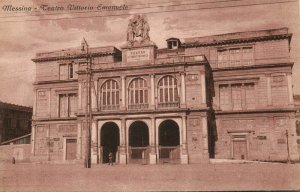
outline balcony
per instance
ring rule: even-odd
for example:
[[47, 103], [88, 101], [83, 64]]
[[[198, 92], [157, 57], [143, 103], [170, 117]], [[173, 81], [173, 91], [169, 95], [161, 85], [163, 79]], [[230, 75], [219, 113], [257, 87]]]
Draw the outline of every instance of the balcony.
[[120, 106], [121, 105], [105, 105], [100, 107], [102, 108], [100, 109], [105, 110], [119, 110]]
[[178, 108], [179, 106], [179, 102], [167, 102], [165, 103], [158, 103], [157, 107], [158, 105], [158, 108]]
[[129, 104], [128, 107], [128, 109], [145, 109], [149, 108], [149, 104]]

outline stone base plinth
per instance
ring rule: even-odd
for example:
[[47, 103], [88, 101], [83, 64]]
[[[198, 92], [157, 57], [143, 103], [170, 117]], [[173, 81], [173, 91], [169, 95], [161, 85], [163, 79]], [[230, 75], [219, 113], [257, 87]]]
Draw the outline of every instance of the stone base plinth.
[[94, 155], [95, 154], [91, 155], [91, 163], [94, 164], [98, 164], [98, 159], [97, 155], [98, 154]]
[[152, 164], [157, 164], [157, 162], [156, 158], [157, 158], [156, 154], [151, 154], [150, 152], [149, 157], [149, 163]]
[[181, 164], [188, 164], [188, 155], [181, 155], [181, 156], [180, 160]]
[[120, 154], [120, 155], [119, 159], [120, 157], [119, 162], [121, 164], [127, 164], [126, 158], [126, 154]]

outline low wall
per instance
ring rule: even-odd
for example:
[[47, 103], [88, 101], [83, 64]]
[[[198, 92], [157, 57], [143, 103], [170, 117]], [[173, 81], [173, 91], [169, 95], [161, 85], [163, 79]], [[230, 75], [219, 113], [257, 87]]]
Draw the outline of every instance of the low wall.
[[30, 161], [31, 149], [31, 145], [29, 144], [19, 144], [17, 145], [4, 145], [0, 146], [0, 161], [8, 162], [12, 162], [13, 156], [15, 159], [16, 163], [19, 162], [28, 162]]

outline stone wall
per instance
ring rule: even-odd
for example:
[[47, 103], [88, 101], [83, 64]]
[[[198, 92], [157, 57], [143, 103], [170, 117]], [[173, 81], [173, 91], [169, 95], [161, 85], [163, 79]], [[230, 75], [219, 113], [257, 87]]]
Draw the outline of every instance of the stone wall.
[[[233, 159], [233, 137], [235, 136], [246, 134], [247, 150], [247, 159], [252, 160], [275, 161], [284, 161], [288, 160], [288, 149], [289, 151], [289, 158], [293, 160], [299, 160], [299, 156], [297, 154], [297, 147], [295, 138], [296, 136], [294, 128], [291, 125], [295, 118], [280, 114], [275, 115], [265, 114], [247, 116], [237, 115], [217, 116], [217, 138], [215, 150], [215, 157], [222, 159]], [[288, 130], [288, 138], [286, 134]]]
[[40, 124], [36, 125], [35, 129], [35, 133], [34, 158], [37, 161], [42, 160], [46, 160], [50, 159], [52, 161], [64, 161], [65, 159], [64, 154], [65, 156], [65, 139], [68, 138], [77, 138], [77, 126], [76, 122], [70, 122], [66, 123], [60, 122], [56, 122], [58, 123], [46, 124]]
[[0, 146], [0, 161], [10, 163], [12, 163], [12, 158], [14, 157], [16, 161], [16, 163], [21, 162], [30, 162], [31, 150], [31, 145], [29, 144], [21, 144], [19, 145], [4, 145]]

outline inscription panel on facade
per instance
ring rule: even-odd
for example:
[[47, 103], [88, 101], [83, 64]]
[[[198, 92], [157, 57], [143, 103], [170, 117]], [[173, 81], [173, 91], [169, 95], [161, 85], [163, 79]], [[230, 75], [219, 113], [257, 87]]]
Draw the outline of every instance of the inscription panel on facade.
[[136, 49], [132, 50], [128, 50], [127, 53], [127, 62], [143, 61], [150, 60], [150, 50], [148, 49]]

